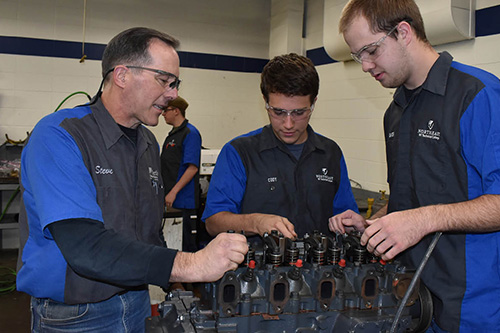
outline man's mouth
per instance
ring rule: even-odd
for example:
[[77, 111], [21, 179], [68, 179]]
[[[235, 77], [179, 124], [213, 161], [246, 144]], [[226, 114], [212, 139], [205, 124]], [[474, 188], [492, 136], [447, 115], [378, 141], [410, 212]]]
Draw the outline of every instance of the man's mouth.
[[373, 77], [378, 81], [382, 78], [383, 74], [383, 72], [376, 74], [372, 74]]
[[162, 113], [166, 108], [166, 106], [162, 106], [157, 104], [154, 104], [153, 107], [161, 111]]

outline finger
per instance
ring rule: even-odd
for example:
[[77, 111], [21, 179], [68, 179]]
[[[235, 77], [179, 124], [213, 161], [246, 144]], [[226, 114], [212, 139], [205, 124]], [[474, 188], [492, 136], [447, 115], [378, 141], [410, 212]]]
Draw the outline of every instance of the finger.
[[225, 241], [223, 246], [228, 246], [231, 251], [245, 255], [248, 251], [248, 247], [247, 240], [245, 236], [240, 234], [231, 233], [225, 234], [223, 233], [219, 235], [228, 235], [224, 237], [228, 239], [226, 243]]
[[236, 262], [231, 262], [228, 268], [228, 270], [233, 270], [233, 271], [237, 269], [239, 265], [239, 261], [238, 263]]
[[389, 238], [385, 238], [375, 247], [375, 251], [381, 255], [387, 252], [392, 249], [394, 244]]
[[386, 242], [385, 235], [383, 235], [380, 231], [376, 233], [368, 240], [367, 246], [366, 244], [368, 252], [373, 252], [377, 249], [378, 253], [384, 253], [384, 249], [386, 249], [390, 246], [386, 246], [385, 247], [384, 242]]
[[393, 246], [385, 253], [380, 257], [385, 260], [391, 260], [402, 251], [398, 250], [395, 246]]
[[348, 220], [346, 219], [341, 218], [343, 217], [337, 216], [336, 217], [332, 217], [330, 220], [330, 224], [332, 225], [333, 229], [332, 231], [339, 232], [343, 234], [346, 232], [345, 226], [343, 222], [343, 220]]
[[293, 233], [289, 231], [287, 227], [284, 225], [279, 225], [278, 224], [277, 229], [285, 238], [289, 238], [292, 239], [295, 237]]
[[367, 245], [369, 241], [373, 236], [374, 235], [379, 232], [380, 229], [379, 229], [378, 225], [372, 225], [367, 228], [366, 228], [361, 237], [360, 242], [363, 246]]
[[372, 225], [373, 223], [377, 222], [378, 218], [371, 220], [366, 220], [366, 222], [368, 225]]
[[285, 236], [285, 233], [283, 233], [285, 237], [291, 238], [296, 238], [297, 236], [297, 235], [294, 229], [294, 225], [287, 219], [286, 218], [282, 218], [281, 220], [284, 225], [286, 233], [289, 235], [287, 236]]

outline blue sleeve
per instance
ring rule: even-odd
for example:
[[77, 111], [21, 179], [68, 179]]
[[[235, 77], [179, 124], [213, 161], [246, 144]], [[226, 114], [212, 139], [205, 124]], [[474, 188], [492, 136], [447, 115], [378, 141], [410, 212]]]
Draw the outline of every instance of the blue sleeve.
[[240, 213], [242, 200], [246, 189], [246, 173], [245, 168], [238, 153], [232, 145], [229, 143], [224, 146], [219, 155], [210, 181], [205, 208], [202, 218], [203, 222], [209, 217], [219, 212], [226, 211], [233, 213]]
[[345, 161], [344, 156], [342, 155], [340, 163], [341, 174], [339, 187], [334, 199], [333, 206], [333, 215], [336, 215], [350, 209], [355, 212], [359, 213], [359, 211], [353, 195]]
[[183, 143], [183, 158], [182, 163], [187, 169], [187, 165], [190, 164], [196, 165], [199, 169], [201, 150], [201, 137], [198, 131], [193, 127], [189, 127], [191, 128], [190, 132], [186, 136]]
[[500, 194], [500, 82], [497, 80], [494, 84], [488, 85], [479, 92], [464, 113], [460, 121], [460, 133], [462, 148], [462, 155], [467, 165], [468, 181], [469, 199], [473, 199], [485, 194]]
[[21, 181], [25, 189], [23, 196], [28, 214], [36, 215], [35, 219], [43, 230], [49, 224], [55, 221], [76, 218], [87, 218], [103, 222], [102, 212], [97, 203], [95, 186], [82, 158], [82, 154], [74, 140], [61, 126], [51, 124], [48, 120], [42, 120], [35, 128], [27, 144], [22, 153]]

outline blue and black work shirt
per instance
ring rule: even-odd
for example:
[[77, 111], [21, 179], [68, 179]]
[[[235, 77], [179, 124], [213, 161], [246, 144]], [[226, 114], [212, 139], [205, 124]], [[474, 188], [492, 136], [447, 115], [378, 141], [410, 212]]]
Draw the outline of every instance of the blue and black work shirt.
[[[163, 144], [161, 155], [162, 176], [166, 195], [171, 190], [183, 175], [190, 164], [200, 168], [201, 144], [201, 135], [197, 129], [185, 119], [183, 123], [178, 127], [174, 127], [169, 133]], [[199, 185], [199, 170], [194, 177], [179, 191], [173, 204], [173, 208], [184, 209], [195, 209], [199, 207], [200, 186]]]
[[[482, 70], [452, 61], [452, 57], [444, 51], [432, 67], [424, 84], [414, 92], [408, 101], [402, 86], [394, 93], [394, 100], [386, 112], [384, 120], [390, 196], [388, 213], [435, 204], [446, 204], [471, 200], [485, 194], [500, 195], [500, 82], [496, 77]], [[422, 274], [422, 280], [432, 293], [434, 304], [434, 314], [436, 322], [442, 329], [452, 332], [487, 332], [498, 331], [500, 320], [500, 233], [450, 233], [443, 233]], [[418, 267], [433, 236], [429, 235], [403, 255], [411, 266]]]
[[332, 140], [315, 133], [308, 125], [308, 138], [305, 144], [300, 158], [296, 159], [286, 146], [275, 136], [270, 125], [264, 127], [234, 139], [225, 145], [219, 154], [210, 183], [203, 220], [217, 213], [225, 211], [238, 214], [260, 213], [277, 215], [285, 217], [293, 223], [298, 236], [303, 237], [305, 233], [311, 233], [316, 230], [329, 235], [328, 218], [349, 209], [358, 211], [351, 188], [343, 155], [339, 146]]
[[[62, 110], [44, 117], [35, 127], [22, 153], [21, 170], [22, 205], [20, 215], [21, 256], [22, 264], [17, 276], [17, 289], [38, 298], [46, 298], [70, 304], [96, 302], [106, 299], [127, 289], [123, 285], [153, 283], [167, 287], [176, 251], [166, 249], [160, 234], [163, 214], [164, 196], [160, 171], [159, 146], [153, 134], [142, 125], [138, 127], [138, 134], [136, 144], [126, 136], [103, 105], [99, 98], [95, 104]], [[88, 263], [91, 271], [93, 262], [105, 257], [114, 267], [107, 267], [116, 278], [117, 283], [108, 283], [95, 276], [83, 276], [75, 272], [68, 264], [48, 229], [48, 225], [81, 219], [96, 221], [103, 224], [105, 229], [116, 234], [141, 249], [141, 255], [122, 258], [127, 249], [119, 249], [111, 253], [103, 253], [91, 258], [77, 258]], [[94, 272], [97, 276], [102, 272]]]

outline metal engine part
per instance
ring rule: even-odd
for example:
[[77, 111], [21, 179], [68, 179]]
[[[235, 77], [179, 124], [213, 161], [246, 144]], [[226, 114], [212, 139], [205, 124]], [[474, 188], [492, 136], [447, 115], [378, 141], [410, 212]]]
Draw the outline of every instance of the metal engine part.
[[[170, 293], [157, 309], [160, 315], [146, 319], [146, 333], [194, 332], [304, 332], [308, 331], [327, 332], [389, 332], [400, 300], [404, 297], [414, 273], [395, 261], [387, 263], [367, 252], [366, 248], [360, 245], [359, 235], [339, 235], [331, 238], [317, 232], [295, 241], [285, 238], [276, 232], [264, 235], [261, 249], [250, 248], [245, 261], [236, 271], [229, 271], [217, 282], [204, 284], [197, 298], [192, 291], [177, 291]], [[425, 332], [432, 319], [432, 301], [429, 291], [422, 285], [417, 285], [405, 307], [397, 328], [397, 332]]]

